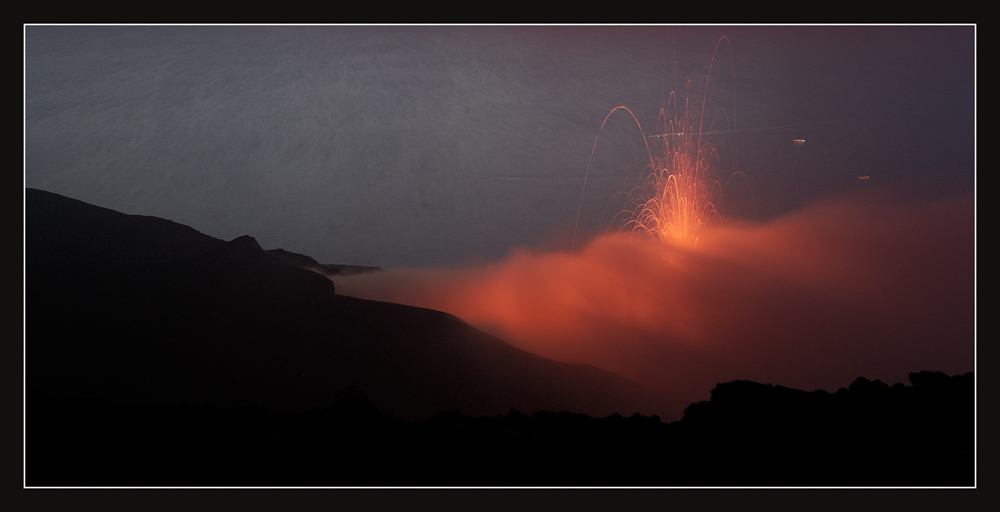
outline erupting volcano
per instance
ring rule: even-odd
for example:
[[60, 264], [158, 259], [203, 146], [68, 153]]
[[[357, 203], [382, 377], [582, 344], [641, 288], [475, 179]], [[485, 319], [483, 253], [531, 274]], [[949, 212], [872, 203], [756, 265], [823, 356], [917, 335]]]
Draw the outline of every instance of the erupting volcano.
[[[765, 222], [744, 218], [749, 205], [730, 185], [750, 182], [737, 166], [736, 92], [725, 73], [712, 73], [723, 37], [717, 42], [707, 71], [686, 80], [682, 92], [670, 92], [658, 114], [656, 132], [648, 136], [632, 109], [619, 105], [606, 114], [591, 148], [569, 253], [520, 249], [495, 263], [455, 269], [404, 269], [338, 279], [338, 290], [349, 295], [446, 311], [529, 352], [560, 361], [591, 365], [623, 375], [676, 398], [678, 409], [662, 413], [674, 417], [716, 383], [734, 379], [780, 382], [807, 389], [830, 388], [863, 373], [896, 383], [914, 368], [943, 366], [954, 372], [967, 371], [971, 350], [950, 348], [953, 339], [971, 339], [970, 270], [971, 230], [946, 228], [947, 223], [964, 226], [972, 218], [966, 198], [916, 205], [861, 193], [832, 200]], [[625, 182], [612, 200], [625, 196], [625, 203], [604, 227], [605, 233], [582, 242], [581, 212], [593, 213], [584, 202], [595, 169], [615, 164], [595, 159], [595, 153], [624, 141], [607, 142], [611, 117], [627, 113], [626, 125], [638, 127], [642, 143], [629, 158], [643, 168], [622, 165]], [[958, 257], [943, 275], [939, 264], [929, 264], [945, 239]], [[900, 267], [913, 253], [926, 255], [918, 262]], [[766, 128], [742, 131], [763, 134]]]

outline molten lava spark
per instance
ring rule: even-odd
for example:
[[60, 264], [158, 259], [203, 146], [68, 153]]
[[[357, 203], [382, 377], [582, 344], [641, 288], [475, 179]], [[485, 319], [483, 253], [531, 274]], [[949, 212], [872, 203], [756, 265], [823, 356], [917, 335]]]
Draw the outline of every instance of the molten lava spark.
[[717, 151], [709, 144], [703, 141], [699, 122], [691, 122], [694, 113], [686, 107], [684, 116], [666, 120], [667, 113], [661, 109], [658, 124], [665, 128], [664, 134], [656, 137], [662, 141], [662, 153], [650, 156], [649, 172], [644, 180], [631, 190], [629, 196], [636, 206], [628, 212], [632, 216], [621, 226], [623, 231], [643, 232], [653, 238], [680, 245], [695, 247], [703, 229], [720, 222], [721, 216], [715, 205], [715, 198], [721, 194], [719, 183], [712, 175], [713, 169], [718, 166]]
[[[670, 93], [666, 108], [659, 111], [657, 122], [658, 134], [644, 138], [649, 159], [643, 178], [627, 192], [628, 201], [632, 206], [619, 213], [614, 219], [621, 218], [619, 231], [644, 234], [650, 238], [686, 247], [695, 247], [704, 231], [709, 227], [721, 225], [723, 217], [717, 206], [722, 196], [722, 186], [716, 176], [721, 170], [719, 152], [708, 140], [707, 133], [735, 131], [735, 126], [729, 126], [727, 112], [721, 108], [714, 111], [706, 132], [705, 117], [708, 106], [708, 95], [712, 64], [703, 81], [698, 81], [700, 97], [698, 101], [692, 101], [695, 79], [688, 79], [684, 105], [679, 105], [675, 92]], [[643, 133], [642, 127], [635, 115], [626, 107], [620, 106], [611, 111], [601, 125], [602, 131], [610, 115], [620, 109], [627, 111]], [[649, 139], [658, 139], [659, 145], [656, 152], [650, 149]], [[584, 182], [584, 194], [590, 169], [589, 164]], [[728, 40], [723, 36], [716, 47], [716, 54], [720, 43]], [[724, 118], [724, 122], [718, 123], [716, 117]], [[735, 171], [732, 176], [743, 174]]]

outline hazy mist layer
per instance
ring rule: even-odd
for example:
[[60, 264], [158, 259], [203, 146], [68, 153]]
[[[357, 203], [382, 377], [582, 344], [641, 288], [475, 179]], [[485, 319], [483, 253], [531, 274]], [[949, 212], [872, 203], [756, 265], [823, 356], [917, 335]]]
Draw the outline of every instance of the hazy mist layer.
[[835, 390], [858, 376], [905, 384], [907, 373], [925, 368], [955, 374], [974, 370], [974, 269], [973, 202], [969, 195], [930, 203], [886, 203], [863, 194], [814, 206], [769, 223], [724, 229], [706, 234], [697, 249], [684, 249], [615, 234], [594, 239], [577, 254], [523, 250], [498, 263], [449, 269], [398, 270], [336, 279], [338, 293], [421, 306], [450, 312], [522, 348], [561, 361], [589, 363], [656, 386], [689, 401], [704, 400], [715, 383], [745, 379], [800, 388]]

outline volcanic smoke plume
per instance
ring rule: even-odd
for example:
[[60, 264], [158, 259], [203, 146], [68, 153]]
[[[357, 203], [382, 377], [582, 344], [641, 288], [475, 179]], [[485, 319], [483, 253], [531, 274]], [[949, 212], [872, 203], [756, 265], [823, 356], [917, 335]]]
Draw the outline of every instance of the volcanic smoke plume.
[[706, 398], [715, 383], [743, 379], [807, 389], [834, 390], [860, 376], [905, 384], [907, 372], [931, 370], [955, 374], [974, 370], [974, 204], [971, 196], [928, 203], [888, 203], [865, 195], [816, 205], [767, 224], [721, 228], [704, 233], [696, 248], [620, 234], [597, 237], [577, 253], [519, 251], [491, 265], [454, 269], [401, 269], [337, 279], [338, 293], [447, 311], [527, 351], [560, 361], [586, 363], [625, 375], [675, 397], [679, 406]]

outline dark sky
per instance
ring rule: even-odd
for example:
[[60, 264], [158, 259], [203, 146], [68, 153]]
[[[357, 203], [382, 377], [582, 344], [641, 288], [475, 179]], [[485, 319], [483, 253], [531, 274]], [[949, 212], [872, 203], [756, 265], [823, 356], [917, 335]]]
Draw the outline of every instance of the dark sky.
[[[282, 248], [312, 256], [322, 262], [401, 267], [432, 267], [498, 260], [517, 247], [565, 248], [569, 245], [593, 145], [606, 115], [619, 104], [633, 110], [647, 136], [655, 131], [657, 114], [672, 89], [683, 92], [686, 79], [712, 69], [708, 99], [727, 113], [724, 173], [740, 172], [746, 175], [738, 214], [750, 220], [768, 220], [860, 186], [881, 187], [906, 196], [941, 197], [974, 190], [975, 26], [789, 27], [761, 26], [512, 26], [25, 26], [25, 184], [124, 212], [165, 217], [226, 241], [249, 233], [265, 248]], [[615, 198], [642, 155], [643, 135], [625, 111], [617, 111], [600, 134], [581, 211], [580, 232], [595, 233], [607, 228]]]

